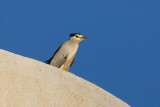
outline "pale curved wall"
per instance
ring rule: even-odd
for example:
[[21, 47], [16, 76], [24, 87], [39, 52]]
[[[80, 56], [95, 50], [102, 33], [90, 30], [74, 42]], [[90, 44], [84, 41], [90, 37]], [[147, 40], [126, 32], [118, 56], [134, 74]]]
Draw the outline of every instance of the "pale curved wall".
[[130, 107], [126, 103], [107, 92], [99, 87], [87, 81], [68, 72], [62, 71], [57, 68], [32, 59], [21, 56], [2, 50], [0, 50], [0, 107]]

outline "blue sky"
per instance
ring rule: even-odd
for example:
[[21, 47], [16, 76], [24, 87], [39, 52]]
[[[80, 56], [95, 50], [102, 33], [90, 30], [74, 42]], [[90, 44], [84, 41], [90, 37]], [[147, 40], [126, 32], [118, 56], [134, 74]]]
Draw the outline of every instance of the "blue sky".
[[89, 38], [88, 40], [81, 42], [73, 65], [69, 71], [91, 82], [96, 84], [134, 107], [159, 107], [160, 105], [160, 63], [160, 1], [158, 0], [93, 0], [24, 0], [0, 0], [0, 48], [12, 52], [41, 61], [44, 61], [50, 58], [54, 52], [62, 43], [68, 39], [70, 33], [78, 32]]

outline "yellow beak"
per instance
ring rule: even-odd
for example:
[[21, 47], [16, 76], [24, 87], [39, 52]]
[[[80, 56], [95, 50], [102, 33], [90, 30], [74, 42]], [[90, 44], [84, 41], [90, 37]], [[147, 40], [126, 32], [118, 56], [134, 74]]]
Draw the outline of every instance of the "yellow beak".
[[81, 37], [81, 40], [85, 40], [89, 38], [86, 37]]

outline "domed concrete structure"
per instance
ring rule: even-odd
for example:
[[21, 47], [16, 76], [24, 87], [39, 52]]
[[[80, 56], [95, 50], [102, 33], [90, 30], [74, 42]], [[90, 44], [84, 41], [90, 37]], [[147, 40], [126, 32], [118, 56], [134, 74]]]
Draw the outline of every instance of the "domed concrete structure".
[[0, 50], [0, 107], [129, 107], [129, 105], [97, 86], [81, 78], [74, 75], [69, 72], [63, 71], [57, 68], [43, 63], [32, 59], [21, 56], [2, 50]]

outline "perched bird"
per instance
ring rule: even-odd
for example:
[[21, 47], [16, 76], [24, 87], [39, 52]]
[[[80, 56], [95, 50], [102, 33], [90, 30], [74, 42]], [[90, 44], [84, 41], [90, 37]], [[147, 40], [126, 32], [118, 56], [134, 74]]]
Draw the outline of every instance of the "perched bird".
[[65, 42], [58, 48], [54, 54], [49, 60], [45, 61], [46, 63], [51, 65], [54, 66], [55, 66], [66, 71], [70, 70], [69, 69], [72, 65], [74, 61], [76, 53], [78, 49], [80, 41], [88, 39], [87, 37], [82, 37], [84, 36], [79, 33], [72, 33], [71, 35], [70, 33], [70, 37], [69, 40]]

